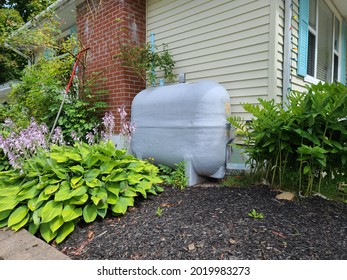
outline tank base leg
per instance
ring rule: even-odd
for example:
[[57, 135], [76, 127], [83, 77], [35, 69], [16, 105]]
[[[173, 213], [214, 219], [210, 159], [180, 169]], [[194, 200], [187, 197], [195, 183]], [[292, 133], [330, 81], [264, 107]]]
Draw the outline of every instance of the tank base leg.
[[185, 170], [186, 176], [188, 179], [188, 186], [192, 186], [207, 181], [207, 178], [199, 175], [200, 174], [197, 174], [195, 170], [193, 165], [190, 160], [186, 160], [185, 162], [186, 162]]

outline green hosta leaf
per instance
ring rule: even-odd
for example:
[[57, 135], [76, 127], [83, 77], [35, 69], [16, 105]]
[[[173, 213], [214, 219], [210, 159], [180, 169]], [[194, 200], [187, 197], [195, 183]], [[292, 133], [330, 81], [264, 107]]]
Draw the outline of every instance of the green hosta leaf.
[[134, 198], [132, 197], [130, 197], [120, 196], [117, 203], [111, 207], [112, 211], [113, 212], [117, 214], [125, 214], [127, 210], [128, 206], [133, 206], [134, 204]]
[[56, 192], [54, 197], [54, 201], [63, 201], [67, 200], [71, 198], [72, 192], [70, 188], [71, 187], [65, 184], [63, 184], [59, 187], [61, 188]]
[[84, 177], [82, 176], [78, 176], [80, 177], [75, 177], [71, 178], [71, 183], [73, 186], [77, 185], [79, 181]]
[[71, 222], [64, 223], [64, 224], [59, 230], [55, 240], [57, 244], [59, 244], [66, 239], [66, 237], [74, 231], [75, 225], [73, 221], [69, 221]]
[[36, 197], [41, 191], [42, 190], [38, 189], [34, 186], [33, 187], [24, 189], [17, 195], [19, 201], [22, 201]]
[[138, 173], [144, 170], [145, 166], [145, 163], [143, 162], [137, 161], [139, 162], [131, 162], [127, 167], [128, 170], [131, 170], [136, 172], [137, 173]]
[[40, 201], [39, 202], [38, 197], [34, 197], [36, 198], [33, 198], [29, 200], [28, 201], [27, 205], [28, 207], [31, 211], [35, 211], [37, 209], [42, 205], [43, 201], [44, 200]]
[[131, 172], [128, 176], [128, 183], [131, 185], [135, 185], [139, 183], [141, 183], [139, 182], [143, 179], [143, 175]]
[[0, 201], [0, 212], [7, 210], [12, 210], [16, 207], [19, 202], [16, 196], [9, 196], [5, 198], [2, 198]]
[[141, 193], [144, 198], [147, 198], [147, 194], [146, 190], [142, 188], [138, 185], [137, 185], [135, 189], [137, 193]]
[[0, 220], [0, 228], [7, 227], [7, 219], [3, 219], [5, 220]]
[[111, 178], [109, 178], [109, 181], [114, 182], [118, 182], [127, 180], [128, 176], [126, 172], [122, 172], [122, 173], [117, 174]]
[[41, 214], [42, 219], [42, 223], [47, 223], [49, 222], [57, 216], [61, 215], [62, 211], [62, 203], [57, 201], [49, 201], [43, 206]]
[[8, 218], [9, 215], [11, 214], [12, 210], [7, 210], [0, 212], [0, 221], [5, 219]]
[[20, 222], [16, 224], [11, 227], [13, 229], [11, 230], [17, 231], [25, 226], [28, 222], [30, 217], [29, 212]]
[[77, 207], [73, 205], [66, 205], [63, 210], [62, 212], [62, 216], [65, 222], [68, 222], [76, 219], [81, 216], [82, 216], [82, 209]]
[[102, 164], [101, 163], [100, 170], [102, 174], [110, 174], [113, 168], [117, 165], [119, 164], [117, 162], [113, 160], [108, 160], [110, 161], [107, 161]]
[[23, 205], [19, 207], [12, 212], [8, 219], [8, 227], [10, 227], [14, 225], [19, 223], [25, 218], [29, 211], [29, 208], [25, 205]]
[[82, 186], [81, 186], [73, 190], [70, 195], [72, 197], [80, 196], [86, 193], [87, 193], [88, 189], [88, 186], [84, 185]]
[[92, 222], [96, 219], [97, 215], [97, 209], [96, 205], [92, 204], [87, 204], [83, 209], [83, 215], [84, 221], [88, 223]]
[[136, 191], [134, 188], [128, 187], [130, 188], [128, 188], [121, 192], [122, 194], [122, 196], [132, 197], [136, 197], [137, 196]]
[[23, 184], [22, 187], [23, 189], [30, 188], [33, 186], [35, 186], [38, 182], [38, 180], [36, 179], [29, 181]]
[[48, 243], [56, 237], [58, 232], [52, 232], [48, 223], [42, 223], [39, 228], [41, 236], [42, 236], [47, 243]]
[[50, 157], [59, 163], [66, 163], [68, 161], [68, 157], [64, 155], [61, 153], [50, 153]]
[[88, 170], [87, 173], [86, 171], [84, 177], [87, 182], [97, 178], [97, 177], [100, 173], [100, 170], [98, 169], [90, 169], [92, 170]]
[[72, 172], [76, 173], [84, 174], [84, 169], [83, 167], [79, 165], [74, 165], [76, 166], [69, 167], [71, 171], [74, 171]]
[[85, 194], [71, 198], [69, 201], [70, 204], [78, 205], [82, 205], [86, 203], [89, 197], [88, 194], [85, 193]]
[[112, 194], [114, 193], [109, 193], [106, 201], [108, 204], [115, 205], [118, 201], [118, 197], [119, 199], [118, 195]]
[[99, 187], [103, 186], [103, 182], [96, 178], [93, 179], [89, 181], [86, 181], [86, 185], [90, 187], [91, 188]]
[[37, 199], [36, 203], [42, 202], [48, 200], [51, 196], [52, 195], [46, 194], [42, 191], [39, 195]]
[[106, 214], [107, 214], [107, 210], [109, 209], [105, 208], [100, 209], [98, 208], [97, 212], [100, 217], [105, 218]]
[[65, 152], [64, 155], [65, 156], [72, 160], [79, 162], [82, 160], [82, 156], [79, 154], [75, 152]]
[[94, 194], [93, 193], [91, 199], [95, 205], [99, 205], [97, 204], [101, 201], [106, 201], [107, 199], [107, 192], [106, 190], [102, 188], [98, 188]]
[[100, 160], [100, 155], [96, 155], [92, 154], [90, 155], [89, 155], [85, 163], [87, 167], [88, 168], [95, 167]]
[[11, 186], [0, 188], [0, 197], [4, 197], [17, 195], [22, 189], [22, 186], [18, 185], [14, 186]]
[[35, 235], [36, 234], [38, 229], [39, 229], [39, 225], [37, 225], [32, 222], [28, 224], [30, 225], [29, 226], [28, 230], [31, 234]]
[[59, 216], [55, 217], [50, 223], [49, 221], [49, 226], [52, 232], [56, 232], [64, 223], [65, 222], [63, 218], [61, 217], [63, 216]]
[[56, 169], [53, 170], [56, 175], [59, 179], [66, 180], [67, 178], [67, 174], [66, 176], [65, 172], [63, 172], [60, 170], [54, 170]]
[[50, 185], [46, 187], [43, 191], [46, 195], [49, 195], [55, 193], [59, 188], [59, 184], [55, 184], [57, 185]]
[[120, 190], [120, 184], [118, 183], [108, 183], [106, 186], [107, 192], [108, 190], [111, 194], [112, 193], [118, 197]]

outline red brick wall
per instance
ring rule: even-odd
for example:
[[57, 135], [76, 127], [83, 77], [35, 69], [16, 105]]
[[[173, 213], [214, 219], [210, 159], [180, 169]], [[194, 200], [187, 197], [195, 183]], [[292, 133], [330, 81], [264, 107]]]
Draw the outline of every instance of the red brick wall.
[[[119, 40], [130, 40], [141, 44], [146, 42], [146, 0], [87, 0], [77, 6], [77, 28], [79, 39], [82, 44], [83, 48], [89, 47], [88, 53], [86, 59], [86, 77], [90, 77], [98, 73], [100, 78], [107, 78], [97, 82], [99, 89], [105, 90], [109, 93], [103, 94], [102, 99], [109, 104], [108, 110], [112, 111], [117, 120], [117, 129], [119, 129], [119, 115], [116, 109], [124, 103], [129, 117], [130, 115], [131, 102], [137, 93], [145, 88], [145, 83], [128, 69], [126, 69], [120, 65], [120, 61], [113, 59], [115, 55], [119, 54]], [[125, 35], [120, 35], [120, 28], [127, 31]], [[120, 23], [117, 19], [121, 19]]]

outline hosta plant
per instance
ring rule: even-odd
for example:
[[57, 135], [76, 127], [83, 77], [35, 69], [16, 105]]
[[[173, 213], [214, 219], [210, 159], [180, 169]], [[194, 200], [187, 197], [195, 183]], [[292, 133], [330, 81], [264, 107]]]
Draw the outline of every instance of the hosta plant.
[[109, 141], [91, 146], [82, 143], [71, 146], [61, 146], [53, 145], [49, 151], [40, 150], [37, 154], [26, 161], [21, 171], [12, 169], [0, 172], [0, 227], [9, 227], [16, 231], [25, 226], [32, 234], [40, 234], [46, 242], [55, 241], [60, 243], [74, 230], [76, 223], [82, 219], [88, 223], [92, 222], [99, 216], [103, 219], [109, 211], [115, 214], [125, 214], [129, 206], [133, 206], [135, 198], [140, 195], [146, 198], [148, 194], [155, 194], [162, 190], [157, 184], [163, 182], [157, 174], [158, 170], [154, 165], [136, 158], [131, 155], [127, 155], [125, 151], [116, 149], [113, 143]]

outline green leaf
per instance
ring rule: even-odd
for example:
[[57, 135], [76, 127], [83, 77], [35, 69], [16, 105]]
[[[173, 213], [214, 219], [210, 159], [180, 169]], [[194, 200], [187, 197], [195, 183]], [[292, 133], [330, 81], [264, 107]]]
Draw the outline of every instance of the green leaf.
[[43, 201], [39, 201], [38, 197], [34, 197], [36, 198], [33, 198], [29, 200], [28, 201], [27, 205], [30, 210], [33, 211], [37, 210], [41, 205], [42, 205]]
[[120, 190], [120, 184], [118, 183], [108, 183], [106, 186], [107, 191], [109, 191], [109, 192], [114, 194], [118, 197]]
[[16, 224], [11, 227], [13, 229], [11, 230], [17, 231], [25, 226], [28, 222], [30, 217], [29, 212], [20, 222]]
[[47, 243], [48, 243], [56, 237], [58, 232], [52, 232], [48, 223], [43, 223], [42, 225], [41, 223], [39, 230], [41, 235]]
[[306, 165], [304, 168], [304, 169], [303, 173], [306, 174], [310, 172], [311, 170], [311, 166], [310, 165]]
[[63, 201], [67, 200], [71, 198], [72, 190], [71, 192], [70, 186], [66, 185], [67, 184], [63, 184], [59, 187], [61, 188], [56, 192], [54, 197], [54, 201]]
[[5, 219], [8, 218], [9, 215], [11, 214], [12, 210], [7, 210], [0, 212], [0, 221]]
[[110, 161], [107, 161], [102, 164], [101, 163], [100, 170], [102, 174], [110, 174], [113, 169], [117, 164], [118, 166], [118, 163], [117, 162], [113, 160], [108, 160]]
[[90, 187], [91, 188], [99, 187], [103, 186], [103, 182], [96, 178], [93, 179], [89, 181], [86, 181], [86, 185]]
[[108, 204], [115, 205], [118, 201], [118, 197], [119, 199], [118, 195], [112, 194], [114, 193], [109, 193], [106, 201]]
[[87, 193], [88, 189], [88, 186], [84, 185], [81, 186], [73, 190], [70, 194], [71, 197], [81, 196], [82, 195], [86, 193]]
[[118, 214], [125, 214], [127, 210], [128, 206], [133, 206], [134, 204], [134, 198], [132, 197], [130, 197], [120, 196], [117, 203], [111, 207], [112, 212]]
[[106, 214], [107, 214], [107, 210], [109, 209], [105, 208], [101, 208], [103, 209], [98, 208], [97, 212], [100, 217], [105, 218]]
[[128, 187], [130, 188], [128, 188], [121, 192], [123, 196], [131, 197], [135, 197], [137, 196], [136, 191], [134, 188]]
[[33, 198], [38, 195], [41, 191], [42, 190], [38, 189], [34, 186], [33, 187], [24, 189], [17, 195], [19, 201], [22, 201]]
[[46, 195], [49, 195], [54, 193], [59, 189], [59, 185], [57, 184], [55, 185], [50, 185], [46, 187], [43, 191]]
[[77, 207], [73, 205], [66, 205], [63, 210], [62, 212], [62, 216], [65, 222], [68, 222], [76, 219], [81, 216], [82, 216], [82, 209]]
[[71, 222], [64, 223], [64, 224], [59, 230], [55, 240], [57, 244], [59, 244], [66, 239], [66, 237], [74, 231], [75, 225], [73, 221], [69, 221]]
[[128, 176], [126, 172], [122, 172], [122, 173], [117, 174], [114, 176], [110, 178], [109, 179], [110, 182], [118, 182], [127, 180]]
[[0, 197], [4, 197], [17, 195], [19, 192], [20, 191], [22, 190], [22, 186], [18, 185], [16, 186], [11, 186], [0, 188]]
[[36, 234], [38, 229], [39, 229], [39, 225], [37, 225], [32, 222], [28, 224], [30, 225], [29, 226], [28, 231], [33, 235], [35, 235]]
[[7, 210], [12, 210], [16, 207], [19, 202], [16, 197], [17, 196], [9, 196], [0, 200], [0, 212]]
[[93, 181], [91, 180], [98, 178], [96, 177], [100, 174], [100, 170], [98, 169], [90, 169], [92, 170], [88, 170], [87, 173], [86, 171], [84, 177], [86, 181], [86, 182]]
[[20, 222], [25, 218], [29, 211], [29, 208], [25, 205], [23, 205], [19, 207], [12, 212], [8, 219], [8, 227], [10, 227], [14, 225], [19, 223]]
[[43, 206], [41, 214], [42, 222], [43, 223], [47, 223], [54, 219], [57, 216], [61, 215], [62, 211], [62, 203], [58, 201], [49, 201]]
[[76, 165], [68, 168], [75, 173], [85, 174], [84, 173], [84, 169], [83, 167], [79, 165]]
[[50, 157], [55, 160], [59, 163], [64, 163], [68, 161], [68, 157], [60, 153], [50, 153]]
[[92, 204], [87, 204], [83, 209], [83, 217], [85, 222], [88, 223], [92, 222], [96, 219], [97, 215], [97, 209], [96, 205]]
[[82, 156], [79, 154], [75, 152], [66, 152], [65, 151], [64, 156], [68, 157], [68, 158], [73, 160], [79, 162], [82, 160]]
[[64, 219], [60, 216], [55, 217], [50, 223], [49, 221], [49, 224], [50, 228], [52, 232], [56, 232], [64, 223]]
[[23, 189], [28, 188], [29, 188], [36, 185], [38, 182], [38, 180], [36, 179], [29, 181], [23, 184], [22, 187]]
[[82, 205], [86, 203], [89, 197], [88, 194], [85, 193], [85, 194], [71, 198], [69, 201], [70, 204], [78, 205]]
[[77, 186], [77, 183], [84, 177], [82, 176], [78, 176], [80, 177], [75, 177], [71, 178], [71, 184], [75, 186], [76, 184]]

